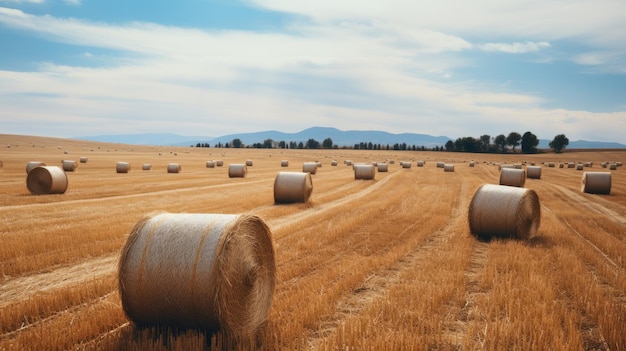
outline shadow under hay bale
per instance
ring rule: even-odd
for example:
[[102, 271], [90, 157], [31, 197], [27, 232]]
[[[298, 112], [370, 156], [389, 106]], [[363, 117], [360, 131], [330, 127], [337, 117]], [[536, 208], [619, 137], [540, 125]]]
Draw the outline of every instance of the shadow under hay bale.
[[276, 276], [275, 255], [270, 230], [261, 218], [250, 215], [195, 214], [176, 214], [159, 212], [148, 215], [139, 221], [132, 230], [122, 251], [118, 267], [119, 290], [124, 314], [138, 326], [168, 326], [182, 329], [221, 330], [234, 339], [244, 340], [253, 338], [267, 320], [273, 296]]
[[228, 174], [230, 178], [241, 178], [246, 177], [247, 171], [247, 166], [244, 164], [229, 164]]
[[581, 191], [585, 193], [594, 194], [600, 194], [609, 195], [611, 188], [611, 172], [584, 172], [582, 178]]
[[45, 166], [47, 165], [43, 162], [37, 161], [32, 161], [28, 162], [25, 169], [26, 171], [26, 173], [28, 173], [34, 168], [40, 166]]
[[131, 167], [129, 163], [127, 162], [117, 162], [116, 165], [116, 172], [119, 173], [127, 173], [130, 171]]
[[290, 203], [301, 202], [306, 203], [310, 197], [313, 189], [311, 174], [307, 172], [278, 172], [274, 184], [274, 199], [275, 203]]
[[375, 178], [375, 169], [373, 165], [358, 164], [354, 166], [354, 174], [355, 180], [371, 180]]
[[526, 175], [526, 171], [522, 169], [506, 168], [502, 168], [500, 173], [499, 184], [502, 185], [518, 187], [523, 187], [525, 183]]
[[521, 239], [526, 240], [536, 237], [540, 223], [540, 205], [538, 196], [534, 190], [508, 186], [488, 184], [483, 184], [476, 191], [470, 203], [468, 214], [468, 218], [471, 234], [479, 238], [489, 238], [493, 237]]
[[63, 194], [67, 190], [68, 184], [68, 179], [66, 173], [62, 168], [55, 166], [37, 166], [29, 171], [27, 177], [27, 188], [33, 195], [54, 194]]

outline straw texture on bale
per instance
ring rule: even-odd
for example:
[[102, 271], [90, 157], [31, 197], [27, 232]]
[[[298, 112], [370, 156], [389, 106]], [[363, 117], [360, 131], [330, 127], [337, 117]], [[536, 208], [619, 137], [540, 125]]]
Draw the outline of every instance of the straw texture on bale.
[[318, 166], [316, 162], [304, 162], [303, 165], [302, 172], [306, 172], [315, 175], [317, 171]]
[[63, 170], [67, 172], [71, 172], [75, 171], [78, 166], [78, 164], [76, 161], [70, 160], [63, 160], [62, 162], [62, 166]]
[[27, 177], [27, 188], [33, 195], [52, 194], [63, 194], [67, 190], [68, 184], [68, 179], [66, 173], [62, 168], [55, 166], [37, 166], [29, 171]]
[[288, 167], [289, 163], [288, 160], [281, 160], [281, 167]]
[[388, 172], [388, 165], [385, 163], [378, 163], [377, 166], [378, 172]]
[[609, 195], [611, 188], [611, 172], [584, 172], [582, 178], [582, 182], [581, 191], [586, 193], [595, 194], [604, 194]]
[[540, 179], [541, 177], [542, 166], [528, 166], [526, 170], [527, 175], [526, 173], [527, 178], [536, 179]]
[[129, 163], [127, 162], [117, 162], [116, 167], [116, 172], [119, 173], [127, 173], [130, 171], [131, 167]]
[[181, 169], [181, 165], [177, 163], [169, 163], [167, 166], [167, 172], [170, 173], [180, 173]]
[[122, 251], [118, 266], [119, 290], [123, 309], [127, 317], [140, 327], [156, 325], [209, 330], [220, 330], [237, 339], [252, 338], [266, 321], [270, 310], [275, 284], [275, 256], [270, 230], [261, 218], [250, 215], [199, 214], [176, 214], [159, 212], [150, 214], [139, 221], [132, 230]]
[[143, 163], [142, 170], [151, 170], [152, 165], [150, 164], [144, 164]]
[[229, 164], [228, 174], [230, 178], [241, 177], [245, 177], [247, 173], [247, 166], [244, 164]]
[[311, 174], [307, 172], [278, 172], [274, 184], [274, 199], [275, 203], [284, 203], [307, 202], [313, 190], [312, 179]]
[[28, 162], [25, 169], [26, 169], [26, 173], [28, 173], [34, 168], [40, 166], [45, 166], [47, 165], [43, 162], [37, 161], [32, 161]]
[[411, 168], [412, 164], [410, 161], [402, 161], [401, 164], [402, 168], [408, 169]]
[[87, 157], [80, 157], [79, 161], [81, 162], [79, 163], [87, 163], [88, 159]]
[[247, 161], [246, 159], [245, 165], [248, 166], [253, 166], [253, 161], [249, 159]]
[[355, 165], [354, 170], [354, 175], [356, 180], [371, 180], [375, 178], [375, 169], [373, 165], [359, 164], [360, 165]]
[[526, 177], [526, 171], [522, 169], [506, 168], [502, 168], [500, 173], [499, 184], [502, 185], [518, 187], [523, 187], [525, 183]]
[[476, 191], [469, 205], [468, 218], [471, 233], [477, 237], [495, 237], [525, 239], [530, 239], [536, 236], [540, 223], [540, 206], [539, 199], [535, 191], [529, 189], [498, 185], [490, 184], [483, 184]]
[[444, 172], [454, 172], [454, 164], [444, 164]]
[[214, 168], [216, 166], [216, 162], [212, 160], [208, 160], [210, 161], [206, 161], [206, 168]]

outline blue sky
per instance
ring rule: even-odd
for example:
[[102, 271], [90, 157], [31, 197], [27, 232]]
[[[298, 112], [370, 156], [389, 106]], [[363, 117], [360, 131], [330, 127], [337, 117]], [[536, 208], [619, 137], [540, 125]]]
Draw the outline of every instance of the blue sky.
[[564, 132], [571, 140], [617, 141], [626, 144], [626, 2], [622, 0], [476, 0], [471, 2], [459, 0], [422, 1], [406, 0], [368, 1], [305, 0], [185, 1], [0, 0], [0, 133], [69, 137], [94, 135], [172, 132], [183, 135], [211, 136], [267, 130], [294, 132], [313, 126], [328, 126], [346, 130], [379, 130], [395, 133], [411, 132], [456, 137], [532, 132], [544, 140]]

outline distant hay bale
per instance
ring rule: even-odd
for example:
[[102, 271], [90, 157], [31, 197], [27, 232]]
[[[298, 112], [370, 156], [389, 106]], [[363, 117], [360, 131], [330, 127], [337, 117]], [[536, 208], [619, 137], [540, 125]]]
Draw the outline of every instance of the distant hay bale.
[[501, 164], [503, 165], [498, 164], [498, 170], [501, 170], [505, 168], [512, 169], [514, 169], [514, 165], [510, 164]]
[[469, 163], [469, 167], [475, 167], [475, 165], [474, 161], [470, 161]]
[[119, 173], [127, 173], [130, 171], [131, 167], [130, 163], [126, 162], [117, 162], [116, 167], [116, 172]]
[[584, 162], [583, 165], [583, 167], [588, 168], [592, 167], [592, 162]]
[[332, 160], [331, 162], [331, 166], [337, 166], [338, 164], [337, 160]]
[[564, 168], [564, 164], [563, 163], [559, 163], [559, 168]]
[[541, 177], [542, 166], [528, 166], [526, 170], [526, 174], [527, 178], [536, 179], [540, 179]]
[[281, 160], [281, 167], [288, 167], [289, 163], [288, 160]]
[[444, 164], [444, 172], [454, 172], [454, 164]]
[[567, 169], [568, 168], [574, 168], [576, 167], [575, 163], [571, 162], [569, 162], [568, 165]]
[[548, 167], [550, 168], [554, 168], [555, 166], [555, 162], [548, 162]]
[[249, 159], [247, 161], [246, 159], [245, 165], [248, 167], [253, 166], [253, 160]]
[[617, 161], [616, 163], [617, 167], [622, 167], [623, 165], [624, 164], [620, 161]]
[[275, 203], [284, 203], [307, 202], [313, 190], [312, 179], [311, 174], [307, 172], [278, 172], [274, 184], [274, 199]]
[[611, 172], [584, 172], [582, 178], [582, 182], [581, 191], [585, 193], [596, 194], [604, 194], [609, 195], [611, 188]]
[[247, 171], [247, 166], [244, 164], [231, 164], [229, 165], [228, 174], [230, 178], [233, 178], [239, 177], [241, 178], [246, 177]]
[[392, 164], [391, 165], [395, 164], [395, 160], [392, 159], [388, 161], [388, 164]]
[[413, 164], [409, 161], [401, 161], [400, 163], [402, 168], [406, 169], [410, 169], [412, 165]]
[[377, 167], [378, 172], [388, 172], [388, 165], [385, 163], [379, 163], [378, 162]]
[[576, 170], [583, 170], [584, 165], [581, 163], [577, 163], [576, 166]]
[[344, 163], [348, 166], [352, 166], [352, 161], [350, 160], [345, 160]]
[[322, 163], [319, 161], [315, 161], [316, 166], [319, 168], [323, 167], [322, 166]]
[[80, 163], [87, 163], [88, 159], [89, 158], [82, 156], [84, 157], [80, 157], [79, 159]]
[[54, 194], [63, 194], [67, 190], [68, 184], [68, 179], [66, 173], [62, 168], [55, 166], [49, 166], [41, 165], [31, 169], [28, 173], [27, 178], [27, 188], [33, 195]]
[[142, 169], [143, 170], [151, 170], [152, 165], [147, 163], [145, 164], [143, 164]]
[[354, 174], [355, 180], [371, 180], [375, 178], [375, 169], [373, 165], [361, 164], [357, 165], [355, 165], [354, 170]]
[[167, 166], [167, 173], [180, 173], [181, 171], [181, 165], [178, 163], [169, 163]]
[[222, 167], [223, 165], [223, 160], [216, 160], [215, 162], [218, 167]]
[[207, 162], [206, 160], [206, 168], [214, 168], [216, 166], [216, 162], [212, 160], [208, 160]]
[[445, 164], [444, 162], [437, 162], [436, 165], [437, 168], [444, 168]]
[[608, 162], [602, 162], [601, 165], [602, 168], [607, 168], [608, 166]]
[[75, 171], [78, 166], [78, 164], [76, 161], [70, 160], [63, 160], [62, 163], [62, 167], [65, 172], [71, 172]]
[[502, 185], [518, 187], [523, 187], [525, 183], [526, 175], [526, 171], [524, 170], [509, 168], [502, 168], [500, 175], [499, 184]]
[[609, 169], [612, 170], [617, 170], [617, 165], [618, 167], [617, 163], [612, 163], [609, 165]]
[[246, 340], [255, 337], [260, 328], [266, 323], [272, 301], [276, 278], [275, 254], [270, 230], [261, 218], [251, 215], [209, 214], [176, 214], [160, 212], [147, 215], [134, 226], [122, 250], [118, 266], [118, 283], [123, 312], [137, 326], [167, 326], [179, 329], [199, 329], [209, 331], [222, 330], [227, 336], [237, 340]]
[[374, 161], [375, 162], [371, 162], [371, 165], [375, 167], [379, 166], [378, 165], [378, 162]]
[[477, 237], [492, 237], [513, 238], [525, 240], [536, 236], [540, 223], [540, 205], [538, 196], [534, 190], [500, 185], [484, 184], [476, 190], [469, 207], [468, 218], [471, 233]]
[[47, 165], [43, 162], [37, 161], [31, 161], [29, 162], [28, 162], [25, 169], [26, 169], [26, 173], [29, 173], [29, 171], [36, 167], [41, 166], [45, 166]]
[[302, 172], [306, 172], [311, 174], [314, 175], [316, 174], [318, 166], [316, 162], [304, 162], [303, 165]]
[[425, 164], [426, 163], [422, 160], [418, 160], [417, 163], [417, 167], [423, 167]]

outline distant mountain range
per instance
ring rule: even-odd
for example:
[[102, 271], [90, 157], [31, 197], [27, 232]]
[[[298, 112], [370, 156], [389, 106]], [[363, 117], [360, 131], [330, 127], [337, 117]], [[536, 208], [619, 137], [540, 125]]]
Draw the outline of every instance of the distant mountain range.
[[[448, 140], [455, 140], [446, 136], [433, 136], [424, 134], [408, 133], [395, 134], [381, 131], [364, 131], [354, 130], [344, 131], [329, 127], [312, 127], [296, 133], [286, 133], [274, 130], [249, 133], [232, 134], [216, 137], [192, 136], [185, 136], [168, 133], [157, 133], [89, 136], [75, 137], [75, 139], [114, 143], [141, 145], [174, 146], [187, 146], [208, 143], [212, 147], [219, 143], [223, 144], [230, 143], [235, 139], [240, 139], [244, 145], [251, 145], [257, 143], [263, 143], [267, 138], [278, 142], [282, 141], [289, 142], [306, 143], [310, 138], [322, 143], [325, 138], [331, 138], [334, 145], [343, 146], [353, 146], [362, 142], [385, 145], [390, 145], [406, 143], [408, 145], [424, 146], [428, 148], [445, 145]], [[576, 141], [570, 141], [567, 149], [596, 149], [600, 148], [613, 149], [626, 148], [626, 145], [614, 142], [601, 142], [580, 140]], [[549, 140], [540, 139], [538, 148], [549, 148]]]

